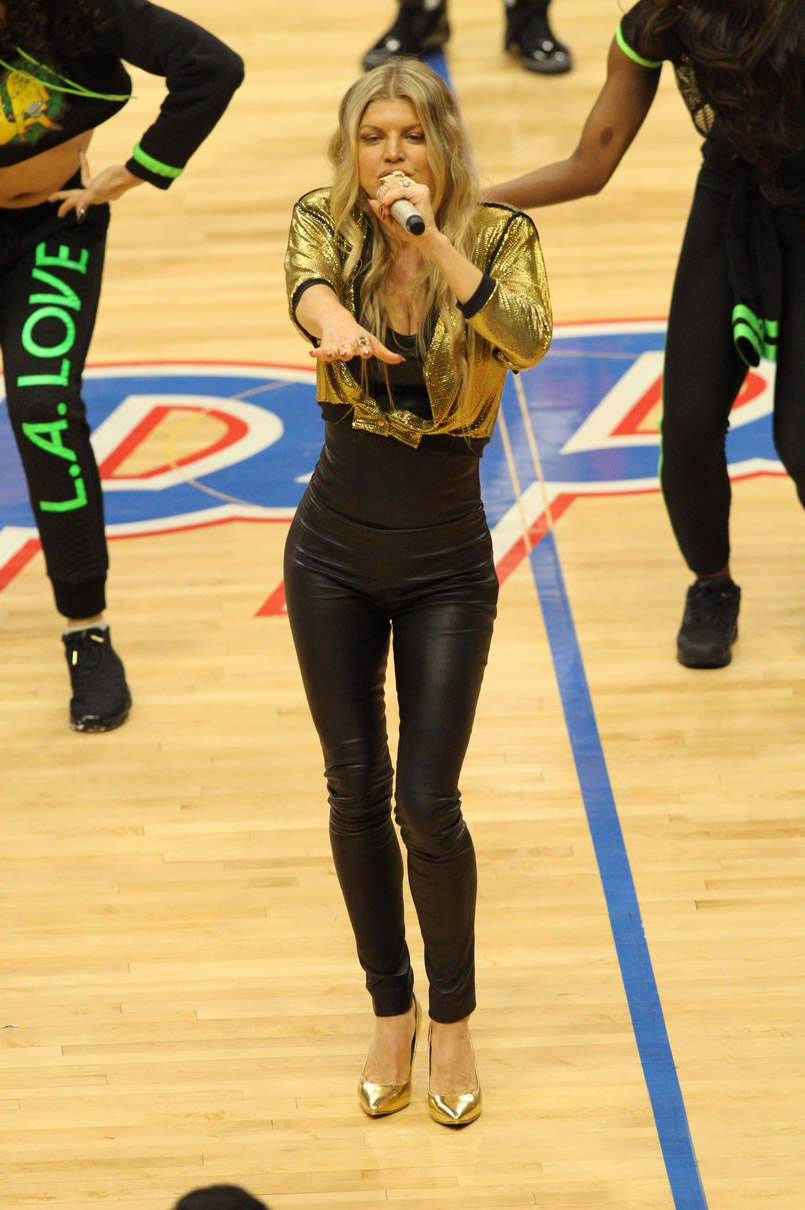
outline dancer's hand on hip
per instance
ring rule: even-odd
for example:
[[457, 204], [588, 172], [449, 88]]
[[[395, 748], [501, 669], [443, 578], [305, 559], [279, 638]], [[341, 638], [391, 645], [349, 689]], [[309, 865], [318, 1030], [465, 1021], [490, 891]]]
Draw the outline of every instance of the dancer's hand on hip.
[[105, 169], [96, 177], [92, 177], [85, 151], [79, 150], [81, 188], [56, 191], [48, 198], [50, 202], [61, 201], [57, 216], [63, 218], [74, 210], [77, 221], [82, 222], [89, 206], [102, 204], [117, 199], [131, 188], [144, 183], [142, 179], [129, 172], [123, 165], [114, 165]]

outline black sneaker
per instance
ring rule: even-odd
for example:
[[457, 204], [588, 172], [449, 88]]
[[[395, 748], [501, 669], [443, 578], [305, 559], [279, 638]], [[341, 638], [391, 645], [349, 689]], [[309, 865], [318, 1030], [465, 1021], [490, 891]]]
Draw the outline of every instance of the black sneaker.
[[740, 589], [728, 576], [713, 580], [698, 580], [688, 589], [683, 620], [677, 638], [677, 656], [680, 663], [690, 668], [717, 668], [728, 665], [732, 659], [731, 648], [738, 635], [737, 621], [740, 603]]
[[73, 696], [70, 703], [70, 725], [73, 730], [84, 732], [104, 732], [118, 727], [126, 720], [131, 704], [131, 697], [126, 681], [123, 663], [112, 647], [109, 629], [96, 627], [89, 628], [63, 636]]
[[546, 13], [536, 8], [526, 0], [521, 0], [512, 8], [507, 10], [507, 19], [504, 46], [505, 50], [515, 56], [525, 69], [536, 73], [553, 75], [569, 72], [572, 67], [572, 56], [569, 48], [556, 39], [550, 27]]
[[417, 5], [401, 4], [396, 19], [391, 27], [363, 57], [362, 66], [367, 71], [384, 64], [394, 57], [405, 56], [424, 57], [446, 43], [450, 35], [446, 4], [442, 2], [437, 9], [426, 10]]

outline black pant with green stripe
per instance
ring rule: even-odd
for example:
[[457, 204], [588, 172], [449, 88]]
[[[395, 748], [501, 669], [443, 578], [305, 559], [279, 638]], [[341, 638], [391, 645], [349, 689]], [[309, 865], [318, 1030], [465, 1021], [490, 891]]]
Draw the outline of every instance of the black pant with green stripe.
[[[669, 318], [664, 370], [661, 479], [665, 502], [680, 549], [690, 569], [700, 576], [719, 572], [729, 562], [729, 514], [731, 495], [725, 449], [730, 411], [748, 372], [733, 343], [732, 316], [734, 297], [730, 287], [724, 230], [729, 198], [725, 191], [710, 187], [706, 171], [697, 186], [678, 265]], [[774, 391], [773, 438], [780, 460], [795, 483], [801, 501], [805, 504], [805, 210], [801, 206], [772, 212], [782, 253], [782, 300]]]
[[105, 608], [105, 583], [108, 565], [101, 486], [81, 391], [82, 375], [96, 316], [101, 285], [109, 210], [108, 205], [89, 207], [85, 221], [78, 225], [73, 212], [64, 219], [57, 218], [58, 202], [33, 207], [0, 210], [0, 334], [9, 416], [25, 472], [30, 498], [59, 612], [70, 618], [92, 617]]

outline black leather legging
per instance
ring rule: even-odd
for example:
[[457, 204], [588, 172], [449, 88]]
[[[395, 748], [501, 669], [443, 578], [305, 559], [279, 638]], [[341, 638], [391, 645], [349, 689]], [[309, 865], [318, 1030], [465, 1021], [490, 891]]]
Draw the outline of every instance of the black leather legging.
[[475, 1008], [474, 968], [475, 854], [462, 812], [458, 780], [470, 736], [492, 634], [498, 590], [489, 533], [481, 505], [457, 521], [417, 529], [384, 530], [350, 521], [322, 505], [309, 486], [289, 532], [284, 563], [288, 611], [308, 702], [323, 749], [330, 807], [330, 834], [334, 860], [376, 1015], [395, 1015], [410, 1008], [413, 980], [404, 927], [401, 854], [391, 817], [393, 774], [387, 739], [384, 691], [389, 644], [392, 637], [400, 720], [395, 813], [407, 851], [409, 883], [423, 937], [432, 1019], [445, 1022], [460, 1020]]

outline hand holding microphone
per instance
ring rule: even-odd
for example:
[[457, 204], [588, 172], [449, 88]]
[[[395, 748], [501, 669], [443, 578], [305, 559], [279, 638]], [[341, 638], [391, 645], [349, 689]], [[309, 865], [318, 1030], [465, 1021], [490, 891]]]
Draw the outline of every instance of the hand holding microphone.
[[[410, 234], [418, 236], [423, 234], [426, 228], [425, 220], [414, 204], [406, 198], [398, 198], [389, 205], [388, 209], [395, 221]], [[407, 187], [413, 183], [405, 173], [398, 170], [380, 179], [382, 187], [378, 191], [377, 201], [384, 188], [394, 184], [398, 184]]]

